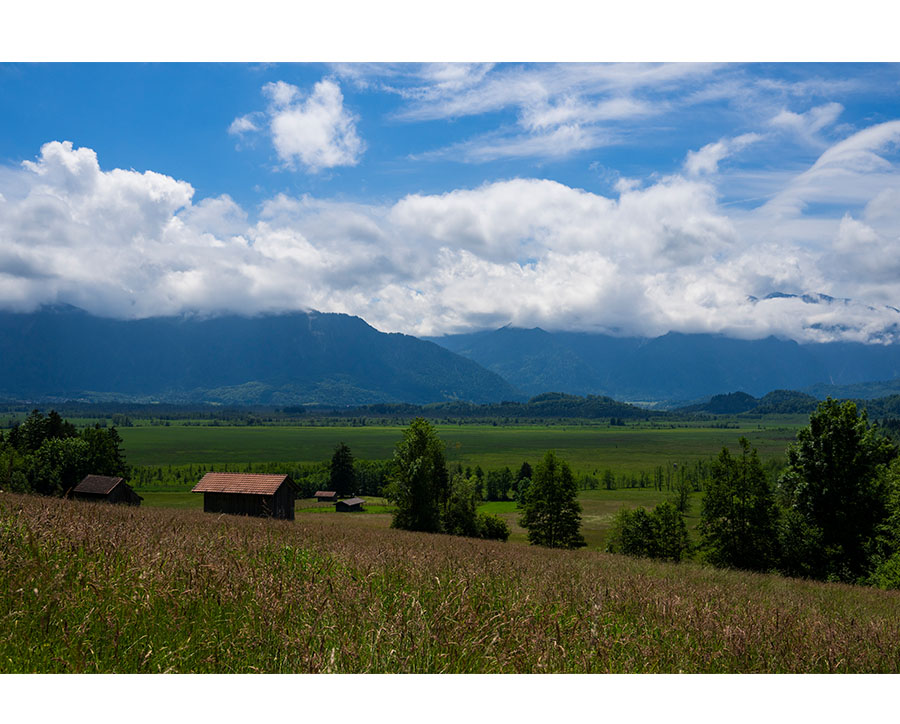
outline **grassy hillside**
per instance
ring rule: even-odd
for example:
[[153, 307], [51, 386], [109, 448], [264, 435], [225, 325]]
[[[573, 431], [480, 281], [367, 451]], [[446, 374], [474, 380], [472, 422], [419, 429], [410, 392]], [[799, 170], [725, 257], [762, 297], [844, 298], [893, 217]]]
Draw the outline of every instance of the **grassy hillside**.
[[895, 672], [900, 670], [900, 593], [629, 559], [587, 551], [569, 552], [383, 529], [375, 516], [302, 515], [294, 522], [207, 515], [193, 511], [121, 508], [0, 493], [0, 621], [7, 635], [0, 639], [0, 672]]

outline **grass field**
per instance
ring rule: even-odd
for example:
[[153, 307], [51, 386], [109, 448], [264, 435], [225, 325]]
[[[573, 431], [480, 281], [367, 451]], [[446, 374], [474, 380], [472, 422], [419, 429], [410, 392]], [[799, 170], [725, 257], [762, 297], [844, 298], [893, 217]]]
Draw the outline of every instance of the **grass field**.
[[210, 515], [194, 511], [132, 508], [0, 493], [0, 672], [59, 672], [347, 672], [487, 673], [498, 672], [900, 672], [900, 593], [711, 569], [692, 564], [668, 564], [586, 551], [558, 551], [447, 536], [411, 533], [380, 528], [377, 515], [299, 514], [294, 522]]
[[[780, 459], [802, 420], [780, 421], [767, 427], [756, 424], [736, 429], [691, 427], [661, 428], [647, 427], [619, 428], [559, 425], [539, 427], [439, 426], [439, 436], [446, 442], [449, 462], [470, 466], [480, 465], [486, 470], [509, 466], [515, 471], [525, 459], [534, 465], [547, 449], [553, 449], [580, 474], [599, 474], [608, 467], [617, 475], [650, 471], [656, 466], [710, 458], [726, 445], [734, 449], [740, 436], [746, 436], [757, 446], [763, 459]], [[388, 459], [402, 433], [403, 427], [218, 427], [172, 426], [128, 428], [121, 430], [127, 457], [132, 464], [173, 465], [216, 465], [282, 461], [317, 462], [328, 459], [338, 442], [347, 442], [356, 457], [364, 459]], [[649, 488], [637, 489], [583, 491], [578, 495], [582, 506], [582, 532], [590, 549], [603, 550], [613, 517], [623, 507], [652, 507], [672, 497], [670, 493]], [[186, 492], [193, 483], [168, 491], [140, 490], [145, 506], [202, 510], [202, 496]], [[527, 542], [526, 532], [518, 525], [519, 515], [514, 502], [483, 503], [478, 510], [499, 514], [510, 526], [512, 544]], [[390, 521], [389, 508], [369, 506], [367, 525], [387, 528]], [[700, 496], [695, 494], [686, 522], [692, 535], [699, 520]], [[305, 501], [297, 500], [297, 515], [306, 514]], [[312, 510], [322, 512], [313, 502]]]
[[[507, 466], [516, 469], [527, 459], [532, 465], [548, 450], [553, 449], [579, 473], [591, 473], [609, 468], [618, 474], [650, 470], [657, 465], [675, 462], [687, 462], [715, 455], [725, 445], [735, 448], [740, 437], [745, 436], [757, 447], [763, 460], [782, 457], [788, 443], [794, 440], [797, 428], [808, 421], [802, 418], [771, 423], [752, 423], [733, 429], [693, 427], [657, 428], [650, 427], [612, 428], [605, 426], [568, 426], [512, 427], [472, 425], [437, 427], [441, 439], [445, 441], [448, 462], [491, 469]], [[159, 426], [124, 428], [120, 430], [128, 462], [133, 465], [217, 464], [279, 461], [316, 462], [328, 460], [339, 442], [345, 442], [358, 459], [389, 459], [404, 427], [225, 427]]]
[[[613, 517], [623, 507], [633, 508], [641, 506], [651, 508], [671, 497], [669, 493], [648, 489], [582, 491], [578, 497], [582, 507], [582, 524], [581, 531], [589, 548], [603, 551]], [[203, 511], [203, 495], [186, 492], [159, 492], [142, 491], [143, 507]], [[514, 501], [482, 502], [477, 511], [499, 515], [510, 527], [511, 533], [509, 542], [513, 544], [527, 544], [527, 532], [519, 524], [520, 512]], [[365, 514], [368, 526], [386, 528], [390, 527], [392, 507], [382, 498], [366, 497]], [[333, 506], [318, 503], [312, 499], [298, 499], [295, 506], [295, 516], [322, 515], [335, 515], [342, 519], [354, 519], [358, 514], [336, 513]], [[699, 521], [700, 495], [694, 494], [692, 506], [685, 518], [689, 531], [693, 534]]]

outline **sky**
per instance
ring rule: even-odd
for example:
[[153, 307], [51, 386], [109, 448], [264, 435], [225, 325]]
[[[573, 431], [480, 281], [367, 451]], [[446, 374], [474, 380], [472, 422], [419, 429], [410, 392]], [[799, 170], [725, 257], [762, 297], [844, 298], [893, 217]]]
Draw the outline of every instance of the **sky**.
[[805, 341], [851, 340], [883, 343], [900, 341], [900, 63], [675, 62], [203, 63], [6, 63], [0, 64], [0, 310], [30, 311], [47, 304], [69, 303], [99, 315], [124, 318], [185, 314], [252, 314], [311, 309], [357, 315], [382, 331], [437, 335], [513, 326], [654, 337], [671, 331], [759, 338], [771, 335]]

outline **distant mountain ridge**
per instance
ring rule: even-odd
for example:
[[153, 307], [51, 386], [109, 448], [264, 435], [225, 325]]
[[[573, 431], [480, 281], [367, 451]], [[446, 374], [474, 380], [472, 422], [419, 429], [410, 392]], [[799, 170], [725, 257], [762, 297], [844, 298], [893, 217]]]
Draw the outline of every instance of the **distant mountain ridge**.
[[678, 408], [671, 412], [678, 413], [707, 413], [723, 415], [734, 415], [746, 413], [763, 414], [808, 414], [815, 410], [821, 400], [813, 396], [793, 390], [774, 390], [759, 399], [742, 392], [713, 395], [709, 401]]
[[122, 320], [95, 317], [74, 307], [58, 306], [27, 314], [0, 312], [0, 396], [18, 399], [77, 399], [98, 401], [280, 405], [330, 405], [351, 407], [383, 403], [420, 405], [445, 402], [485, 403], [518, 402], [549, 392], [633, 402], [646, 407], [662, 404], [669, 409], [737, 390], [756, 399], [773, 390], [798, 390], [821, 396], [865, 398], [900, 393], [900, 345], [868, 345], [856, 343], [802, 344], [784, 339], [739, 340], [716, 335], [670, 333], [654, 339], [506, 327], [498, 330], [427, 339], [379, 332], [360, 318], [319, 312], [201, 318], [188, 316]]
[[163, 317], [128, 321], [95, 317], [75, 307], [58, 306], [27, 314], [0, 312], [0, 395], [12, 397], [179, 402], [219, 402], [229, 404], [309, 404], [355, 405], [388, 402], [427, 403], [445, 401], [495, 402], [524, 399], [520, 393], [496, 374], [437, 345], [407, 335], [382, 333], [355, 316], [310, 312], [250, 317], [228, 316], [211, 318]]
[[494, 331], [427, 338], [500, 374], [513, 385], [531, 396], [550, 389], [580, 395], [603, 395], [624, 401], [695, 400], [735, 389], [757, 397], [778, 389], [801, 390], [818, 384], [847, 385], [900, 377], [900, 346], [841, 342], [808, 345], [773, 337], [756, 340], [733, 339], [722, 335], [669, 333], [658, 338], [615, 337], [607, 335], [505, 327]]

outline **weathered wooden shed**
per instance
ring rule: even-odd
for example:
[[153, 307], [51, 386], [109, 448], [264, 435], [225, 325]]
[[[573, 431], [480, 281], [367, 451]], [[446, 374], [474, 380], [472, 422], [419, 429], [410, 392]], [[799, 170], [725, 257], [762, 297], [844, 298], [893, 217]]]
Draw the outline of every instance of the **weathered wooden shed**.
[[286, 475], [276, 475], [210, 472], [205, 475], [191, 491], [204, 494], [204, 511], [209, 512], [280, 518], [290, 520], [294, 520], [294, 506], [297, 490], [296, 484]]
[[332, 503], [337, 500], [337, 492], [331, 491], [316, 491], [314, 496], [318, 502], [327, 502]]
[[87, 475], [81, 482], [72, 489], [72, 497], [79, 500], [96, 501], [139, 506], [143, 498], [136, 493], [121, 477], [94, 475]]
[[340, 500], [335, 503], [336, 507], [336, 512], [362, 512], [362, 507], [365, 502], [362, 498], [356, 497]]

